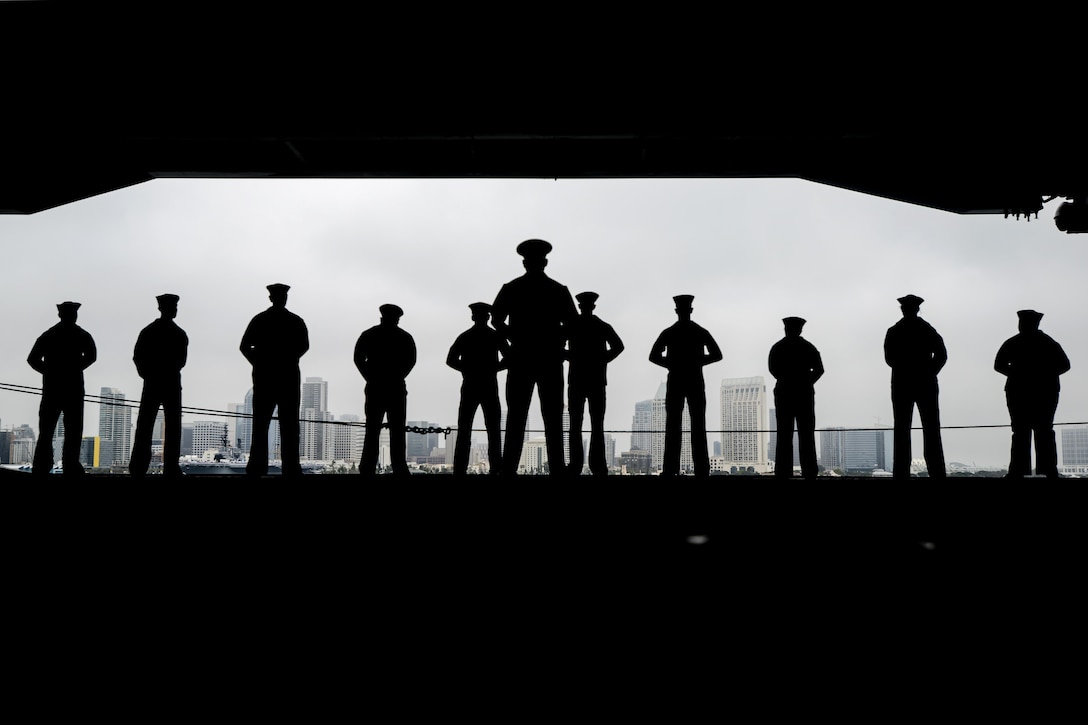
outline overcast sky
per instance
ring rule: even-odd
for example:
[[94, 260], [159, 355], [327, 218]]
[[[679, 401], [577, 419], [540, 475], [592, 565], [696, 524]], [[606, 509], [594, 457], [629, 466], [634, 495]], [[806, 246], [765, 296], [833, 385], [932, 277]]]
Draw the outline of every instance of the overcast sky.
[[[672, 295], [694, 294], [694, 320], [707, 328], [723, 348], [724, 360], [706, 368], [709, 430], [720, 428], [718, 393], [721, 379], [762, 375], [773, 388], [767, 369], [767, 351], [782, 335], [781, 317], [797, 315], [808, 319], [803, 335], [821, 350], [827, 372], [816, 388], [817, 427], [892, 425], [888, 371], [881, 352], [885, 330], [901, 317], [896, 298], [911, 292], [925, 298], [921, 313], [945, 338], [950, 360], [940, 377], [942, 424], [949, 426], [1008, 424], [1001, 377], [991, 367], [997, 348], [1016, 331], [1018, 308], [1045, 312], [1041, 327], [1063, 345], [1073, 365], [1063, 379], [1058, 422], [1088, 421], [1088, 343], [1079, 332], [1087, 293], [1083, 273], [1088, 237], [1060, 233], [1051, 222], [1056, 201], [1030, 222], [994, 215], [962, 216], [797, 180], [157, 180], [28, 216], [0, 216], [4, 314], [0, 383], [40, 385], [40, 377], [25, 362], [36, 337], [57, 322], [56, 303], [81, 301], [79, 324], [96, 339], [100, 359], [85, 373], [88, 394], [112, 386], [137, 399], [142, 386], [130, 358], [138, 332], [158, 315], [154, 297], [166, 291], [180, 295], [178, 322], [190, 337], [189, 363], [183, 372], [184, 405], [221, 410], [242, 401], [252, 380], [237, 345], [250, 318], [268, 306], [267, 283], [291, 284], [288, 307], [307, 321], [312, 349], [301, 361], [302, 375], [327, 379], [332, 414], [363, 413], [363, 382], [351, 360], [358, 333], [379, 322], [378, 305], [392, 301], [406, 310], [401, 325], [415, 337], [420, 360], [408, 380], [408, 418], [455, 426], [460, 377], [443, 363], [451, 342], [471, 324], [468, 303], [492, 300], [502, 284], [524, 272], [514, 247], [525, 238], [543, 238], [555, 245], [546, 272], [576, 294], [587, 289], [600, 293], [597, 314], [612, 324], [628, 348], [609, 368], [607, 428], [629, 430], [635, 402], [652, 397], [666, 372], [646, 359], [658, 332], [675, 321]], [[1008, 457], [1009, 428], [945, 432], [947, 460], [1004, 466]], [[0, 425], [37, 424], [38, 397], [0, 390]], [[85, 434], [97, 434], [98, 406], [87, 404]], [[617, 434], [620, 451], [628, 446], [628, 434]], [[531, 425], [541, 426], [535, 400]]]

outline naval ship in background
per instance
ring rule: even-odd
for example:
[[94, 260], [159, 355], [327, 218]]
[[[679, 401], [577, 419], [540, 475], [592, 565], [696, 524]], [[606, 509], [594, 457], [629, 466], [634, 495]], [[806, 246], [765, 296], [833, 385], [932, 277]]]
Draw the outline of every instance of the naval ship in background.
[[[183, 475], [246, 475], [246, 457], [237, 449], [233, 447], [228, 449], [220, 449], [210, 458], [178, 461]], [[320, 474], [324, 468], [324, 464], [317, 462], [301, 461], [302, 474]], [[267, 475], [282, 475], [280, 461], [270, 461], [267, 468]]]
[[[184, 475], [246, 475], [247, 458], [241, 449], [231, 444], [225, 438], [218, 449], [208, 449], [201, 458], [182, 458], [178, 463]], [[301, 461], [302, 474], [320, 474], [325, 467], [323, 463], [310, 461]], [[270, 461], [267, 468], [267, 475], [282, 475], [281, 461]]]

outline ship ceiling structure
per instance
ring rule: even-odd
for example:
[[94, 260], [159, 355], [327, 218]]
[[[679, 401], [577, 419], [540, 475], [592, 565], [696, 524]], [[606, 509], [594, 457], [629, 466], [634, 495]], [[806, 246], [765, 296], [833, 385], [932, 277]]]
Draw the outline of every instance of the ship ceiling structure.
[[1079, 106], [1036, 86], [1030, 94], [1006, 73], [997, 84], [981, 84], [966, 70], [895, 54], [875, 55], [884, 39], [876, 39], [868, 52], [831, 43], [690, 45], [626, 33], [557, 42], [543, 30], [488, 34], [463, 18], [390, 22], [387, 17], [347, 28], [299, 5], [284, 17], [157, 16], [119, 16], [91, 3], [92, 10], [61, 12], [55, 2], [0, 3], [0, 19], [12, 40], [0, 49], [8, 75], [0, 124], [0, 213], [29, 214], [157, 178], [556, 178], [796, 178], [960, 214], [1036, 215], [1044, 202], [1088, 201], [1088, 155]]

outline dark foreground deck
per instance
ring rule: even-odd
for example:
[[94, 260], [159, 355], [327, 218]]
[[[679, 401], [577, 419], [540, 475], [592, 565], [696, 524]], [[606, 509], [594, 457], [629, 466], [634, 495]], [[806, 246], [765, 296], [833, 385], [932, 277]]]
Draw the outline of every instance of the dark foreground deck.
[[123, 476], [89, 477], [74, 483], [58, 478], [43, 486], [25, 474], [5, 472], [0, 478], [7, 558], [76, 563], [137, 578], [172, 571], [177, 575], [234, 581], [263, 572], [286, 586], [292, 577], [382, 586], [381, 577], [416, 583], [446, 581], [501, 588], [511, 580], [531, 580], [554, 591], [596, 584], [656, 589], [663, 582], [679, 596], [722, 596], [728, 581], [787, 587], [796, 578], [839, 576], [855, 582], [903, 577], [922, 585], [935, 585], [950, 572], [1036, 571], [1083, 562], [1088, 554], [1088, 527], [1084, 526], [1088, 482], [954, 478], [939, 484], [921, 478], [905, 483], [882, 479], [819, 479], [818, 483], [780, 482], [766, 478], [695, 478], [615, 477], [603, 482], [587, 478], [556, 482], [546, 477], [495, 479], [486, 477], [414, 476], [406, 481], [384, 476], [366, 483], [353, 476], [306, 476], [299, 479], [199, 476], [173, 482], [152, 477], [142, 482]]
[[[1085, 600], [1082, 582], [1088, 551], [1088, 487], [1081, 481], [950, 479], [945, 482], [844, 479], [781, 483], [766, 479], [614, 478], [605, 481], [426, 476], [365, 482], [346, 476], [262, 479], [195, 477], [176, 482], [109, 477], [39, 483], [24, 474], [0, 475], [3, 586], [9, 641], [20, 641], [28, 667], [98, 667], [105, 654], [124, 657], [126, 678], [152, 690], [197, 678], [200, 692], [233, 691], [243, 682], [267, 704], [279, 701], [262, 683], [281, 682], [286, 697], [302, 686], [344, 692], [365, 683], [367, 696], [418, 697], [419, 683], [445, 683], [449, 700], [474, 709], [495, 701], [497, 690], [519, 693], [519, 713], [546, 691], [558, 696], [600, 690], [621, 672], [633, 689], [614, 690], [626, 708], [642, 702], [638, 682], [646, 680], [649, 698], [663, 695], [661, 676], [735, 695], [751, 687], [775, 689], [800, 666], [808, 683], [836, 681], [849, 702], [862, 682], [931, 683], [939, 676], [955, 690], [959, 671], [986, 663], [1023, 669], [1049, 645], [1079, 648]], [[307, 696], [302, 712], [319, 706]]]

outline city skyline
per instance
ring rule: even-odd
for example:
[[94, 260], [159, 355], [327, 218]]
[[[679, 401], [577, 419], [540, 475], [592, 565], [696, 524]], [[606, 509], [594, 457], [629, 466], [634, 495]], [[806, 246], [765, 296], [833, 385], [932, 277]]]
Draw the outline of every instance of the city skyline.
[[[831, 426], [817, 429], [817, 451], [821, 469], [859, 473], [890, 470], [892, 463], [892, 426], [880, 425], [873, 427]], [[84, 445], [94, 440], [96, 459], [100, 454], [103, 467], [126, 465], [129, 458], [133, 428], [131, 412], [137, 403], [115, 388], [102, 388], [98, 397], [98, 436], [83, 436]], [[361, 423], [361, 416], [348, 413], [307, 420], [303, 416], [308, 409], [300, 406], [300, 420], [323, 429], [326, 443], [336, 454], [320, 457], [312, 450], [307, 454], [305, 435], [300, 433], [300, 455], [303, 460], [357, 462], [361, 451], [364, 426], [342, 424]], [[183, 423], [185, 456], [200, 457], [204, 449], [218, 447], [246, 417], [207, 420], [208, 412], [190, 415], [194, 420]], [[1059, 426], [1057, 436], [1059, 463], [1065, 473], [1088, 475], [1088, 424]], [[664, 433], [663, 405], [664, 387], [663, 382], [654, 398], [637, 403], [631, 431], [632, 442], [642, 434], [661, 445]], [[30, 463], [36, 431], [32, 425], [20, 424], [0, 431], [0, 463]], [[428, 454], [407, 444], [409, 462], [415, 462], [441, 451], [442, 463], [449, 464], [457, 431], [453, 430], [439, 446], [440, 427], [430, 421], [407, 421], [408, 428], [436, 428], [424, 433], [406, 432], [409, 440], [427, 441]], [[525, 437], [527, 445], [521, 464], [529, 469], [548, 460], [543, 447], [543, 430], [528, 426]], [[717, 470], [727, 470], [732, 465], [752, 462], [731, 461], [721, 454], [722, 441], [714, 441], [711, 431], [706, 440]], [[765, 446], [767, 464], [773, 461], [775, 434], [772, 408], [764, 412], [770, 427], [764, 430], [738, 429], [767, 435]], [[473, 431], [473, 463], [487, 453], [482, 429]], [[690, 470], [690, 423], [685, 410], [683, 470]], [[618, 465], [621, 451], [611, 431], [606, 436], [610, 465]], [[762, 384], [762, 377], [722, 380], [722, 391], [731, 386], [742, 387]], [[1004, 464], [972, 465], [957, 461], [948, 462], [964, 469], [1000, 470]], [[57, 460], [64, 431], [63, 416], [52, 436]], [[305, 381], [319, 390], [322, 397], [327, 393], [327, 381], [312, 376]], [[564, 447], [569, 451], [569, 417], [564, 409]], [[639, 424], [638, 407], [647, 404], [653, 412]], [[155, 422], [155, 439], [161, 437], [162, 411]], [[382, 429], [382, 446], [387, 452], [389, 431]], [[918, 456], [913, 459], [916, 470], [924, 470], [924, 464]], [[652, 468], [660, 468], [661, 450], [657, 452]], [[114, 436], [125, 442], [126, 452], [113, 442]], [[19, 454], [11, 455], [20, 441]], [[587, 442], [588, 430], [583, 431], [583, 440]], [[237, 412], [241, 414], [244, 406], [238, 405]], [[655, 420], [661, 424], [660, 429], [651, 422]], [[756, 400], [757, 407], [765, 402]]]
[[[141, 389], [131, 358], [136, 336], [158, 314], [154, 297], [167, 291], [180, 295], [177, 323], [190, 335], [189, 361], [181, 376], [185, 406], [230, 411], [251, 385], [250, 369], [237, 347], [246, 323], [269, 304], [266, 284], [290, 283], [289, 307], [310, 327], [311, 349], [301, 360], [302, 377], [319, 375], [329, 382], [329, 412], [361, 413], [364, 384], [352, 362], [352, 345], [360, 332], [378, 321], [378, 306], [393, 301], [406, 310], [401, 325], [416, 338], [420, 359], [408, 380], [408, 418], [455, 425], [460, 378], [444, 361], [454, 337], [471, 325], [469, 303], [492, 300], [501, 285], [522, 273], [516, 243], [537, 236], [554, 244], [546, 272], [575, 293], [590, 289], [600, 294], [596, 313], [615, 328], [628, 349], [609, 366], [607, 430], [629, 430], [632, 407], [662, 383], [661, 371], [645, 359], [658, 333], [675, 321], [672, 295], [694, 294], [693, 320], [710, 331], [722, 346], [725, 359], [706, 368], [709, 430], [720, 427], [719, 381], [767, 374], [766, 353], [781, 336], [783, 316], [806, 317], [805, 336], [821, 351], [828, 372], [816, 385], [816, 428], [891, 425], [889, 373], [882, 356], [883, 334], [901, 317], [896, 299], [910, 292], [926, 298], [920, 313], [946, 338], [950, 361], [940, 375], [942, 420], [948, 461], [1007, 463], [1009, 431], [1002, 377], [993, 371], [993, 358], [1001, 343], [1016, 332], [1016, 309], [1043, 311], [1042, 328], [1064, 346], [1074, 367], [1063, 377], [1057, 422], [1088, 421], [1088, 342], [1079, 335], [1080, 269], [1088, 254], [1082, 238], [1059, 233], [1048, 223], [990, 215], [967, 217], [791, 179], [629, 180], [159, 180], [23, 217], [0, 216], [6, 276], [0, 299], [9, 311], [0, 361], [0, 383], [34, 387], [42, 382], [24, 361], [36, 337], [56, 322], [56, 303], [70, 299], [81, 302], [79, 324], [95, 337], [100, 357], [85, 373], [88, 392], [111, 386], [132, 393]], [[37, 397], [0, 389], [0, 426], [37, 425]], [[619, 450], [629, 450], [627, 433], [617, 433]], [[84, 433], [91, 434], [94, 415], [88, 407]]]
[[[119, 388], [103, 387], [98, 395], [88, 395], [84, 437], [102, 440], [101, 460], [127, 462], [130, 456], [134, 422], [133, 413], [139, 400], [129, 398]], [[351, 460], [359, 457], [331, 458], [312, 446], [316, 430], [348, 428], [358, 431], [358, 441], [340, 442], [339, 451], [354, 447], [359, 453], [363, 433], [362, 416], [357, 413], [334, 414], [320, 409], [308, 408], [307, 385], [318, 388], [321, 405], [326, 405], [329, 382], [318, 376], [307, 376], [302, 383], [303, 399], [300, 405], [300, 456], [307, 460]], [[707, 446], [712, 456], [731, 463], [757, 466], [757, 472], [768, 472], [773, 458], [773, 437], [777, 432], [771, 419], [774, 410], [768, 408], [764, 389], [754, 400], [745, 402], [756, 407], [747, 413], [747, 422], [732, 429], [737, 432], [761, 434], [751, 446], [760, 446], [766, 455], [762, 463], [755, 459], [737, 460], [725, 455], [725, 441], [729, 436], [727, 424], [734, 425], [723, 411], [721, 430], [708, 429]], [[637, 402], [631, 428], [608, 430], [609, 445], [614, 448], [617, 461], [620, 452], [635, 449], [635, 442], [641, 434], [648, 437], [655, 467], [660, 467], [663, 450], [665, 381], [661, 381], [654, 398]], [[196, 423], [213, 425], [215, 432], [209, 440], [221, 441], [225, 432], [232, 444], [248, 453], [249, 447], [245, 439], [237, 432], [251, 428], [252, 388], [249, 388], [244, 405], [228, 404], [221, 409], [207, 409], [199, 413], [184, 413], [184, 426], [191, 432]], [[888, 436], [887, 457], [891, 459], [891, 425], [878, 422], [872, 425], [817, 425], [817, 448], [821, 467], [825, 467], [825, 436], [839, 432], [856, 433], [877, 432]], [[1060, 456], [1071, 444], [1088, 451], [1088, 427], [1083, 422], [1055, 426]], [[532, 408], [530, 413], [524, 441], [542, 439], [544, 431], [538, 409]], [[685, 405], [683, 431], [682, 468], [689, 469], [691, 464], [690, 419]], [[745, 378], [720, 380], [723, 400], [727, 387], [766, 386], [762, 375]], [[1008, 461], [966, 462], [950, 458], [949, 463], [993, 469], [1003, 467]], [[474, 447], [484, 442], [483, 417], [478, 414], [472, 431]], [[273, 420], [269, 431], [270, 449], [278, 459], [279, 434], [277, 421]], [[9, 425], [0, 416], [0, 430], [30, 429], [37, 436], [36, 421]], [[425, 420], [409, 420], [407, 426], [445, 429], [441, 424]], [[54, 433], [57, 460], [64, 429], [62, 416]], [[564, 447], [569, 451], [568, 414], [564, 403]], [[1088, 471], [1088, 454], [1079, 454], [1073, 465], [1082, 466]], [[629, 445], [625, 447], [619, 445], [615, 433], [628, 434]], [[638, 407], [649, 404], [643, 423], [639, 423]], [[763, 418], [764, 424], [758, 428], [752, 427], [752, 415]], [[162, 410], [156, 418], [156, 431], [161, 431]], [[112, 443], [114, 430], [120, 431], [120, 443]], [[723, 449], [721, 453], [712, 452], [716, 442]], [[440, 433], [432, 432], [421, 437], [437, 438]], [[588, 422], [583, 429], [583, 437], [588, 439]], [[97, 430], [97, 435], [86, 435], [88, 428]], [[92, 405], [98, 407], [98, 415], [94, 417]], [[195, 444], [192, 455], [200, 456]], [[921, 459], [920, 450], [913, 460]], [[456, 431], [451, 428], [450, 441]], [[346, 422], [357, 426], [343, 426]], [[109, 409], [114, 414], [104, 414]], [[389, 433], [383, 429], [383, 437]]]

